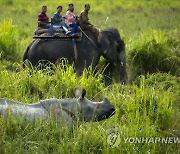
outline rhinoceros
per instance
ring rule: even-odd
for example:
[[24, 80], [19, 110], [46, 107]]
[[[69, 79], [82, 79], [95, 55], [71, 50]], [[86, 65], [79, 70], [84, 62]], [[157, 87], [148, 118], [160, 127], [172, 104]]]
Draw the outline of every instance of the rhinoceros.
[[59, 119], [62, 119], [65, 124], [71, 129], [74, 124], [77, 120], [82, 121], [88, 122], [89, 121], [100, 121], [108, 118], [115, 114], [115, 108], [106, 98], [99, 102], [93, 102], [89, 100], [85, 97], [86, 91], [84, 88], [82, 91], [76, 90], [75, 92], [76, 96], [80, 96], [76, 99], [71, 98], [63, 99], [57, 99], [53, 98], [51, 99], [41, 100], [40, 102], [31, 104], [25, 104], [20, 102], [16, 102], [5, 99], [0, 98], [0, 116], [2, 116], [6, 118], [7, 119], [10, 115], [14, 117], [14, 118], [18, 120], [23, 119], [23, 121], [27, 122], [27, 123], [32, 121], [33, 122], [37, 119], [39, 119], [43, 121], [45, 121], [50, 117], [54, 120], [58, 122]]

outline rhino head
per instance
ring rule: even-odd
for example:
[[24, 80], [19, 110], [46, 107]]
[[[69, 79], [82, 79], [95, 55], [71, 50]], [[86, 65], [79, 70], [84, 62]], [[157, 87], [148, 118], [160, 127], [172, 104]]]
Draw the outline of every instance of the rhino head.
[[77, 100], [79, 105], [81, 114], [82, 114], [83, 120], [87, 122], [90, 121], [100, 121], [104, 119], [106, 119], [110, 117], [115, 114], [115, 108], [106, 98], [99, 102], [93, 102], [89, 100], [85, 97], [86, 91], [84, 88], [81, 93], [79, 92], [77, 93], [81, 94]]
[[53, 115], [58, 118], [64, 112], [65, 112], [63, 116], [65, 116], [66, 113], [69, 118], [70, 116], [73, 121], [74, 121], [78, 120], [87, 122], [90, 121], [100, 121], [108, 118], [115, 114], [115, 108], [106, 98], [99, 102], [94, 102], [89, 100], [85, 97], [86, 93], [86, 91], [84, 88], [81, 92], [79, 89], [75, 89], [75, 96], [79, 98], [75, 99], [70, 99], [72, 98], [66, 99], [60, 99], [62, 100], [55, 99], [51, 99], [43, 101], [41, 101], [41, 104], [46, 108], [49, 113], [51, 108], [52, 115]]

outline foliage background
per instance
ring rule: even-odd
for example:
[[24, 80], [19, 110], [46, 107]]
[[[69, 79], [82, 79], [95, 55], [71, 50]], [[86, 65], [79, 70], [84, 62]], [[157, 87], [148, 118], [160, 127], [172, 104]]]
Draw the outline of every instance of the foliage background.
[[[61, 98], [74, 97], [73, 92], [74, 87], [87, 88], [87, 97], [91, 100], [98, 101], [106, 97], [116, 106], [116, 115], [108, 119], [101, 122], [80, 124], [75, 127], [73, 135], [70, 135], [65, 126], [57, 127], [51, 120], [46, 123], [26, 126], [13, 120], [6, 121], [0, 117], [0, 153], [95, 153], [179, 153], [179, 144], [142, 144], [132, 143], [132, 144], [121, 142], [117, 148], [111, 148], [107, 142], [107, 136], [104, 131], [113, 126], [119, 126], [118, 132], [126, 137], [179, 137], [180, 131], [180, 108], [179, 104], [180, 100], [180, 77], [179, 79], [180, 69], [179, 33], [180, 25], [180, 2], [177, 0], [140, 0], [136, 1], [132, 0], [74, 0], [68, 1], [56, 0], [52, 1], [36, 0], [31, 1], [15, 0], [0, 0], [0, 97], [16, 101], [20, 101], [26, 103], [33, 103], [45, 98]], [[32, 40], [33, 33], [37, 26], [37, 15], [40, 10], [42, 5], [48, 5], [48, 16], [51, 17], [57, 6], [62, 4], [63, 8], [63, 15], [66, 11], [67, 5], [71, 2], [75, 4], [75, 11], [78, 15], [83, 8], [85, 3], [90, 3], [91, 9], [89, 16], [92, 23], [102, 29], [110, 27], [117, 27], [122, 38], [126, 42], [127, 65], [129, 84], [123, 85], [113, 82], [109, 86], [104, 82], [104, 75], [90, 71], [90, 75], [85, 71], [81, 77], [76, 77], [72, 67], [66, 62], [59, 67], [55, 67], [55, 72], [49, 69], [42, 71], [34, 69], [22, 69], [22, 58], [27, 46]], [[102, 64], [105, 60], [101, 58]]]

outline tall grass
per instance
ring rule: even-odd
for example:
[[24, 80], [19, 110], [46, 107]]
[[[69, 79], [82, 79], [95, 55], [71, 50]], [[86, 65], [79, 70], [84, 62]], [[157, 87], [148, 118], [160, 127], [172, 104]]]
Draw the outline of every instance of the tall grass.
[[24, 101], [28, 101], [25, 99], [29, 98], [30, 102], [37, 101], [40, 99], [43, 99], [51, 97], [62, 98], [69, 97], [73, 97], [73, 91], [76, 86], [79, 87], [85, 87], [88, 89], [87, 96], [90, 97], [94, 96], [97, 93], [104, 88], [103, 78], [101, 74], [97, 74], [96, 76], [92, 75], [93, 72], [84, 71], [83, 75], [81, 77], [77, 77], [75, 73], [74, 74], [74, 70], [73, 66], [71, 66], [66, 62], [62, 62], [61, 66], [55, 67], [55, 70], [52, 70], [50, 67], [45, 70], [39, 70], [35, 68], [31, 68], [24, 70], [23, 70], [21, 65], [19, 64], [15, 65], [17, 71], [19, 72], [9, 71], [5, 69], [1, 63], [1, 65], [2, 69], [0, 73], [0, 83], [2, 83], [1, 87], [0, 88], [2, 89], [0, 92], [0, 97], [11, 98], [15, 100]]
[[[106, 135], [106, 130], [114, 126], [119, 126], [118, 132], [123, 136], [120, 137], [161, 137], [175, 135], [174, 130], [178, 131], [178, 121], [174, 120], [175, 110], [176, 112], [174, 94], [172, 89], [175, 85], [175, 90], [178, 86], [179, 79], [172, 77], [171, 79], [174, 85], [162, 90], [160, 84], [159, 87], [153, 86], [160, 77], [153, 75], [146, 79], [143, 75], [139, 80], [137, 84], [127, 86], [123, 85], [115, 84], [105, 87], [102, 76], [97, 74], [94, 78], [91, 73], [84, 71], [84, 74], [80, 77], [76, 77], [72, 66], [70, 66], [66, 63], [58, 67], [55, 72], [50, 69], [45, 71], [28, 69], [23, 70], [21, 66], [17, 66], [19, 71], [18, 73], [7, 71], [0, 62], [1, 69], [0, 76], [0, 97], [22, 102], [27, 103], [38, 102], [40, 99], [53, 98], [51, 97], [60, 98], [74, 97], [73, 92], [74, 87], [83, 87], [87, 88], [87, 97], [91, 100], [97, 99], [99, 100], [106, 97], [115, 105], [116, 113], [112, 118], [99, 122], [82, 123], [75, 126], [73, 134], [70, 135], [66, 127], [64, 125], [57, 127], [53, 121], [49, 121], [42, 123], [24, 125], [12, 119], [7, 122], [1, 119], [0, 131], [1, 137], [1, 146], [4, 153], [11, 153], [16, 150], [19, 153], [31, 153], [35, 150], [41, 153], [112, 153], [142, 152], [151, 151], [153, 153], [161, 151], [162, 152], [169, 152], [178, 151], [178, 144], [172, 144], [165, 145], [159, 144], [148, 144], [126, 143], [122, 140], [118, 146], [114, 148], [110, 147], [107, 142], [108, 135]], [[164, 74], [167, 78], [168, 83], [170, 76]], [[165, 82], [166, 79], [161, 79]]]
[[0, 23], [0, 50], [1, 58], [4, 59], [9, 60], [16, 61], [18, 57], [17, 55], [18, 43], [18, 34], [15, 28], [12, 24], [12, 20], [5, 20]]
[[[112, 83], [107, 86], [102, 75], [91, 70], [85, 70], [82, 76], [78, 77], [75, 75], [73, 67], [65, 61], [59, 66], [53, 66], [54, 69], [38, 70], [35, 68], [22, 68], [22, 59], [25, 49], [32, 40], [32, 36], [37, 24], [37, 15], [40, 10], [42, 5], [48, 5], [48, 13], [49, 18], [56, 9], [57, 5], [63, 5], [63, 14], [65, 13], [69, 2], [74, 2], [76, 13], [80, 13], [84, 6], [85, 1], [44, 1], [36, 0], [32, 1], [10, 0], [0, 0], [0, 60], [0, 97], [16, 101], [27, 103], [33, 103], [43, 99], [52, 98], [63, 98], [74, 97], [73, 91], [75, 87], [86, 88], [87, 92], [87, 98], [94, 101], [99, 101], [105, 97], [116, 107], [116, 114], [109, 119], [100, 122], [80, 123], [76, 125], [71, 135], [64, 125], [58, 127], [52, 120], [46, 121], [48, 122], [24, 125], [12, 118], [7, 121], [2, 117], [0, 117], [0, 153], [104, 153], [179, 153], [179, 144], [143, 143], [125, 143], [122, 137], [179, 137], [180, 124], [179, 123], [180, 118], [179, 103], [180, 99], [179, 92], [179, 37], [179, 30], [178, 32], [180, 18], [179, 14], [180, 3], [176, 0], [171, 1], [167, 0], [162, 1], [158, 0], [146, 1], [142, 0], [138, 1], [127, 0], [105, 1], [100, 0], [94, 1], [89, 0], [85, 2], [91, 4], [91, 8], [89, 16], [92, 23], [102, 29], [110, 27], [117, 27], [123, 40], [126, 44], [128, 77], [133, 81], [131, 85], [121, 85], [116, 83]], [[112, 148], [107, 141], [108, 138], [107, 129], [117, 127], [117, 131], [120, 135], [121, 141], [117, 147]], [[96, 67], [101, 69], [101, 66]]]
[[132, 64], [137, 70], [138, 75], [143, 74], [159, 72], [165, 72], [170, 73], [174, 75], [179, 75], [180, 60], [179, 53], [179, 40], [171, 36], [176, 35], [172, 33], [170, 34], [166, 34], [160, 31], [151, 30], [141, 34], [137, 39], [133, 40], [129, 51], [129, 59]]
[[13, 4], [13, 0], [0, 0], [0, 4], [7, 5], [12, 5]]

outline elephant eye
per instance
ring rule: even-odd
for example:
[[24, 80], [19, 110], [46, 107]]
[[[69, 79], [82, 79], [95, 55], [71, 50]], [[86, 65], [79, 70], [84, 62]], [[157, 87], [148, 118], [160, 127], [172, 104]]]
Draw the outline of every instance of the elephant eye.
[[111, 45], [112, 42], [112, 36], [110, 35], [108, 35], [108, 38]]
[[120, 44], [120, 40], [117, 40], [117, 44]]

